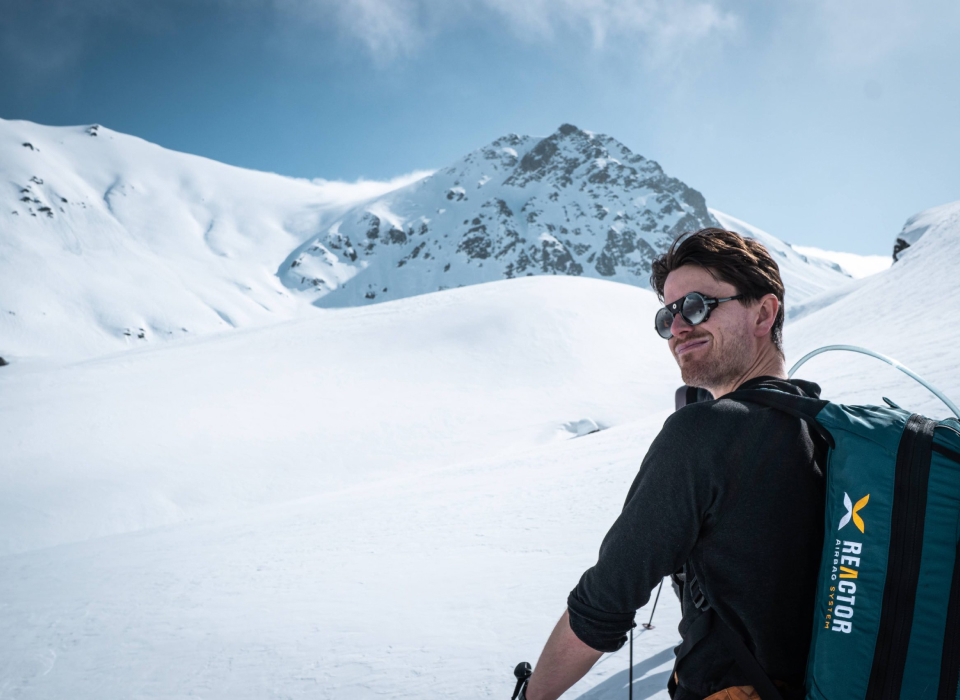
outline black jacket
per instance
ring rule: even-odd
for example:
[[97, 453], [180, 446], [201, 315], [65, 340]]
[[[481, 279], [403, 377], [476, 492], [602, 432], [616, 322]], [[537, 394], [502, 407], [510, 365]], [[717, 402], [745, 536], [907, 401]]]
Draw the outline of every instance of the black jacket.
[[[599, 651], [615, 651], [623, 645], [637, 609], [643, 606], [663, 577], [684, 568], [686, 575], [680, 636], [702, 612], [691, 603], [690, 582], [695, 576], [716, 611], [737, 631], [770, 677], [794, 687], [802, 686], [812, 628], [815, 586], [823, 540], [824, 490], [822, 458], [805, 424], [783, 412], [755, 404], [723, 398], [685, 406], [670, 417], [654, 440], [627, 495], [624, 509], [602, 542], [597, 564], [585, 572], [568, 598], [571, 628], [584, 643]], [[716, 636], [709, 636], [684, 659], [674, 700], [699, 699], [730, 686], [750, 684], [726, 647]], [[820, 387], [808, 381], [758, 377], [738, 388], [772, 388], [818, 398]]]

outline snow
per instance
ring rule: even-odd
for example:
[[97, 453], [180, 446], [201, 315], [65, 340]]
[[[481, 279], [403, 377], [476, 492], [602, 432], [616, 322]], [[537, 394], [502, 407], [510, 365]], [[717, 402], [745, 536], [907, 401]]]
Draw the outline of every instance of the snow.
[[23, 121], [0, 120], [0, 205], [0, 352], [7, 357], [90, 357], [109, 352], [228, 330], [232, 327], [255, 327], [314, 314], [310, 301], [283, 286], [276, 272], [294, 248], [352, 206], [423, 178], [429, 173], [415, 173], [386, 183], [309, 181], [241, 169], [163, 148], [105, 128], [67, 127], [47, 127]]
[[[316, 318], [71, 363], [11, 364], [0, 377], [0, 442], [13, 446], [0, 477], [0, 526], [5, 554], [0, 572], [0, 625], [11, 632], [0, 641], [0, 686], [13, 697], [223, 697], [500, 697], [511, 690], [511, 668], [524, 657], [534, 661], [579, 574], [594, 560], [601, 537], [615, 518], [645, 447], [669, 413], [679, 374], [650, 321], [659, 305], [651, 291], [584, 278], [537, 277], [496, 282], [356, 309], [324, 311]], [[637, 661], [654, 655], [648, 681], [661, 687], [680, 616], [675, 600], [665, 591], [658, 606], [655, 630], [637, 637]], [[606, 659], [570, 697], [605, 682], [621, 685], [627, 652]]]
[[[508, 697], [515, 663], [536, 658], [582, 571], [592, 564], [650, 442], [672, 410], [679, 372], [651, 322], [659, 304], [651, 291], [627, 284], [583, 277], [537, 276], [477, 284], [363, 307], [319, 309], [278, 282], [276, 272], [355, 203], [317, 183], [245, 171], [161, 149], [103, 128], [50, 129], [22, 122], [0, 122], [0, 169], [8, 181], [49, 203], [61, 194], [76, 206], [47, 218], [32, 201], [0, 216], [0, 337], [10, 363], [0, 374], [0, 698], [345, 698]], [[960, 202], [912, 218], [924, 231], [890, 268], [856, 280], [824, 256], [810, 255], [726, 214], [712, 212], [722, 225], [756, 236], [778, 255], [788, 288], [787, 363], [826, 343], [855, 343], [894, 357], [960, 401], [955, 349], [960, 343]], [[819, 382], [830, 400], [879, 403], [881, 395], [929, 416], [946, 416], [945, 407], [905, 376], [871, 358], [840, 354], [817, 356], [797, 376]], [[668, 583], [660, 596], [652, 631], [636, 630], [634, 697], [664, 699], [681, 612]], [[627, 648], [606, 657], [564, 697], [612, 700], [626, 694]]]
[[869, 276], [888, 269], [893, 261], [891, 255], [865, 255], [836, 251], [829, 251], [814, 247], [792, 245], [793, 249], [802, 254], [808, 256], [820, 258], [835, 262], [841, 266], [850, 276], [857, 279]]
[[[322, 233], [305, 242], [296, 253], [297, 260], [317, 254], [312, 277], [284, 262], [279, 275], [285, 286], [312, 296], [317, 307], [338, 308], [375, 304], [444, 289], [533, 274], [580, 275], [648, 287], [651, 256], [665, 251], [678, 233], [718, 224], [708, 211], [703, 195], [679, 180], [669, 177], [658, 164], [639, 155], [609, 136], [592, 136], [568, 123], [546, 138], [510, 135], [491, 142], [421, 180], [346, 211], [339, 220], [341, 238], [332, 241]], [[805, 257], [768, 234], [737, 221], [770, 244], [780, 258], [791, 302], [800, 301], [851, 279], [833, 262]], [[315, 282], [328, 280], [326, 252], [350, 246], [349, 259], [338, 257], [341, 265], [367, 266], [338, 287]], [[425, 215], [449, 206], [449, 215], [432, 227], [422, 223]], [[544, 229], [554, 237], [549, 250], [544, 250], [537, 237]], [[506, 143], [515, 155], [504, 152]]]
[[908, 219], [898, 237], [911, 245], [915, 243], [932, 227], [941, 225], [944, 220], [956, 220], [960, 215], [960, 202], [954, 202], [923, 211]]
[[[923, 212], [927, 231], [887, 270], [856, 281], [834, 299], [822, 299], [814, 310], [788, 325], [784, 336], [789, 361], [793, 362], [817, 347], [829, 344], [846, 344], [862, 346], [896, 359], [935, 385], [956, 403], [960, 395], [960, 375], [956, 368], [956, 349], [960, 343], [960, 327], [955, 321], [960, 313], [960, 202]], [[850, 403], [880, 403], [879, 397], [887, 396], [903, 407], [934, 417], [950, 416], [947, 407], [922, 387], [895, 369], [875, 359], [850, 353], [827, 353], [813, 359], [798, 372], [798, 376], [808, 377], [820, 383], [829, 398]]]
[[[607, 244], [609, 222], [596, 222], [594, 234], [581, 233], [576, 220], [593, 220], [600, 202], [575, 187], [530, 182], [527, 189], [502, 184], [508, 172], [529, 177], [530, 172], [516, 170], [517, 153], [527, 154], [538, 142], [536, 138], [511, 136], [500, 140], [513, 155], [493, 145], [464, 157], [450, 170], [417, 172], [382, 183], [295, 179], [237, 168], [166, 149], [103, 127], [48, 127], [21, 121], [0, 121], [0, 202], [0, 355], [19, 362], [42, 358], [79, 358], [317, 316], [317, 306], [356, 306], [524, 274], [559, 274], [580, 272], [617, 281], [646, 285], [645, 258], [625, 240], [613, 253], [624, 258], [601, 273], [586, 261]], [[564, 157], [576, 158], [601, 146], [608, 151], [607, 168], [627, 159], [663, 186], [671, 184], [656, 164], [630, 153], [612, 138], [591, 145], [576, 133], [561, 142]], [[527, 252], [520, 256], [520, 241], [505, 258], [474, 241], [472, 250], [456, 229], [480, 216], [491, 239], [520, 235], [513, 225], [532, 228]], [[814, 283], [806, 272], [796, 294], [806, 297], [847, 279], [840, 272], [819, 273]], [[605, 202], [627, 200], [640, 190], [610, 183]], [[548, 229], [557, 242], [548, 253], [533, 243], [540, 230]], [[680, 206], [672, 210], [670, 197], [660, 221], [665, 227], [679, 222]], [[489, 207], [460, 184], [481, 181]], [[455, 208], [435, 224], [429, 218], [448, 205]], [[517, 220], [501, 221], [500, 213], [513, 206]], [[548, 175], [559, 178], [558, 165]], [[796, 257], [799, 268], [811, 267]], [[589, 168], [576, 177], [590, 177]]]
[[542, 232], [538, 237], [537, 240], [542, 242], [549, 243], [555, 245], [559, 245], [560, 243], [555, 237], [546, 232]]
[[[14, 363], [0, 373], [0, 441], [10, 448], [0, 480], [0, 530], [5, 537], [0, 578], [0, 624], [8, 632], [0, 642], [0, 688], [11, 697], [397, 698], [504, 697], [513, 689], [511, 670], [520, 659], [534, 661], [581, 572], [593, 562], [602, 536], [615, 518], [645, 449], [669, 414], [679, 372], [650, 325], [658, 304], [652, 293], [632, 286], [576, 277], [532, 277], [472, 286], [368, 307], [323, 311], [315, 317], [76, 362]], [[784, 329], [789, 361], [825, 342], [858, 342], [895, 356], [955, 398], [960, 394], [955, 364], [956, 330], [919, 311], [910, 289], [942, 299], [951, 317], [957, 314], [960, 227], [949, 221], [933, 226], [901, 261]], [[946, 412], [905, 377], [870, 358], [820, 356], [799, 374], [822, 384], [829, 399], [879, 402], [880, 394], [934, 416]], [[636, 631], [635, 697], [664, 699], [680, 611], [668, 584], [661, 595], [652, 631]], [[566, 697], [617, 699], [625, 692], [627, 648], [602, 660]], [[922, 342], [928, 323], [940, 342]]]
[[719, 221], [722, 227], [753, 238], [764, 244], [778, 263], [782, 280], [786, 289], [785, 300], [786, 312], [790, 313], [791, 305], [805, 302], [812, 297], [844, 285], [851, 279], [851, 275], [840, 267], [837, 263], [827, 259], [803, 254], [789, 244], [756, 227], [717, 210], [710, 209], [711, 214]]

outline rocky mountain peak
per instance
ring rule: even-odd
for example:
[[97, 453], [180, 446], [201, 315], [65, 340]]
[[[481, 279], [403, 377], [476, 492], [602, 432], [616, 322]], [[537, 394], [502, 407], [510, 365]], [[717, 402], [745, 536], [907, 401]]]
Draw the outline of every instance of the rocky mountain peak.
[[291, 255], [278, 272], [287, 286], [317, 293], [316, 303], [324, 306], [362, 304], [519, 275], [548, 274], [588, 275], [647, 287], [651, 261], [682, 232], [717, 224], [701, 194], [677, 179], [668, 177], [657, 163], [635, 153], [615, 139], [564, 123], [554, 133], [542, 138], [512, 134], [505, 135], [418, 182], [352, 209]]

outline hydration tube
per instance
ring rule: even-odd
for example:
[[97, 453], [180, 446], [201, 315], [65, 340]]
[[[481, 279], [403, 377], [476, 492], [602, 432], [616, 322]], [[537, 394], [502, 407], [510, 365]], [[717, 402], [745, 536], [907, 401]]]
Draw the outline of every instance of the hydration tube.
[[960, 419], [960, 409], [948, 398], [941, 392], [914, 372], [897, 361], [884, 355], [858, 346], [848, 345], [829, 345], [817, 349], [805, 355], [790, 368], [787, 378], [792, 378], [797, 369], [808, 360], [815, 356], [828, 351], [849, 351], [864, 354], [878, 359], [900, 370], [915, 380], [926, 388], [938, 398]]

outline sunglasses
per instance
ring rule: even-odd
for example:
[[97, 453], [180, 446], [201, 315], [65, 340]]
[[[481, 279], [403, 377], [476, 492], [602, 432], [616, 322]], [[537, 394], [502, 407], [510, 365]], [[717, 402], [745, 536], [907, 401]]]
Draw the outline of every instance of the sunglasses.
[[657, 313], [655, 319], [655, 327], [659, 335], [666, 340], [673, 337], [671, 328], [675, 315], [679, 314], [686, 323], [692, 326], [698, 325], [708, 320], [711, 312], [719, 303], [743, 298], [742, 294], [724, 298], [709, 298], [698, 292], [692, 292], [660, 309]]

